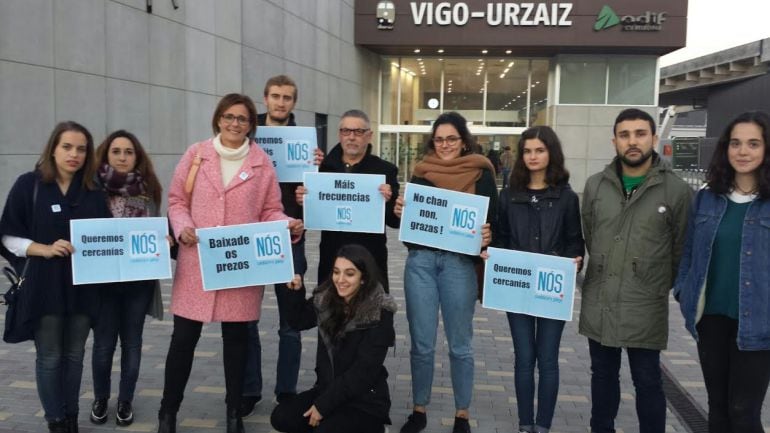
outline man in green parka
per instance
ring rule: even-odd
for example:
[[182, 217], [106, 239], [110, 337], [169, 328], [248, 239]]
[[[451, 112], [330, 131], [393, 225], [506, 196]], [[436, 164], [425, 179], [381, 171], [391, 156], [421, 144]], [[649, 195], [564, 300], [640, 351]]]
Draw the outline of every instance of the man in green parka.
[[668, 332], [668, 299], [680, 259], [692, 191], [654, 151], [658, 141], [653, 118], [646, 112], [636, 109], [625, 109], [615, 120], [613, 141], [617, 155], [603, 171], [592, 176], [587, 180], [584, 192], [582, 213], [586, 246], [590, 256], [583, 285], [579, 332], [588, 337], [592, 375], [591, 383], [592, 397], [591, 430], [596, 433], [615, 433], [614, 424], [620, 401], [619, 372], [622, 348], [626, 349], [636, 393], [636, 404], [640, 433], [663, 433], [665, 429], [666, 404], [661, 382], [660, 351], [666, 348]]

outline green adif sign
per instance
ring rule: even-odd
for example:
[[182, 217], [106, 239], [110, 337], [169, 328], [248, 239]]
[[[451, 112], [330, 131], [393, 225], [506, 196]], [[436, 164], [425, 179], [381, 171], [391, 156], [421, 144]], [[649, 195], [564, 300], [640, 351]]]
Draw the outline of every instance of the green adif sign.
[[604, 5], [600, 11], [596, 19], [594, 26], [594, 30], [598, 31], [612, 27], [620, 23], [620, 19], [616, 13], [608, 6]]

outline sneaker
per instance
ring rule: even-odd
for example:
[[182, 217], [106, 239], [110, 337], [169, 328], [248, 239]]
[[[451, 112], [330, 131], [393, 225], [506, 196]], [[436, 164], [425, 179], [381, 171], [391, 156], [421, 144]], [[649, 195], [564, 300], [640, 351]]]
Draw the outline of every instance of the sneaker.
[[468, 419], [460, 417], [455, 417], [452, 433], [471, 433], [470, 425]]
[[117, 406], [116, 419], [116, 424], [119, 426], [127, 426], [133, 424], [133, 413], [132, 406], [131, 402], [127, 401], [119, 401]]
[[246, 418], [250, 416], [254, 413], [256, 407], [262, 400], [262, 396], [243, 396], [241, 400], [241, 404], [238, 411], [241, 418]]
[[90, 415], [90, 419], [92, 423], [97, 424], [104, 424], [107, 420], [108, 403], [108, 399], [95, 399], [92, 404], [92, 410]]
[[411, 415], [409, 415], [406, 423], [401, 427], [400, 433], [417, 433], [425, 429], [427, 424], [427, 418], [426, 413], [422, 412], [414, 411]]

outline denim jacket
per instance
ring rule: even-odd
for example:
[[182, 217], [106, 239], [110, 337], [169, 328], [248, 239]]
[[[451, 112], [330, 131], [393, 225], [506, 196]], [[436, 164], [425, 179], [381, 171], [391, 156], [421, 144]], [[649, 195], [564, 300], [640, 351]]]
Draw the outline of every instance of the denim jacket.
[[[770, 201], [757, 199], [750, 204], [745, 217], [742, 232], [739, 284], [739, 308], [737, 345], [740, 350], [770, 350]], [[713, 243], [720, 223], [727, 207], [727, 198], [723, 195], [717, 195], [706, 188], [699, 191], [695, 197], [688, 223], [685, 243], [678, 274], [674, 287], [674, 296], [679, 301], [686, 327], [697, 341], [696, 325], [702, 316], [705, 304], [705, 290]]]

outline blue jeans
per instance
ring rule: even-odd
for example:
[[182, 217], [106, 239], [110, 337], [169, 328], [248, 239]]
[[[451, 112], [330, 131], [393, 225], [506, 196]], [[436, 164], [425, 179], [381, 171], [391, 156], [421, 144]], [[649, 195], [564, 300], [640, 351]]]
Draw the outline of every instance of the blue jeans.
[[474, 267], [470, 257], [450, 252], [421, 249], [411, 249], [406, 260], [404, 278], [407, 315], [411, 339], [410, 359], [411, 363], [413, 403], [420, 406], [429, 404], [433, 378], [435, 349], [437, 333], [439, 307], [442, 314], [445, 333], [448, 340], [451, 376], [456, 409], [467, 409], [471, 402], [474, 372], [474, 363], [472, 345], [472, 322], [477, 295], [477, 282]]
[[[287, 295], [289, 289], [283, 284], [275, 284], [275, 290], [279, 314], [279, 342], [275, 394], [296, 394], [297, 385], [301, 356], [301, 333], [291, 328], [286, 320], [288, 304]], [[258, 320], [248, 323], [248, 352], [243, 391], [244, 396], [256, 397], [262, 395], [261, 346], [258, 327]]]
[[[593, 433], [615, 433], [614, 422], [618, 412], [620, 397], [619, 373], [621, 358], [621, 348], [604, 346], [592, 339], [588, 339], [592, 373], [591, 384], [592, 404], [590, 425]], [[640, 433], [661, 433], [665, 431], [666, 401], [662, 386], [660, 363], [660, 350], [634, 348], [626, 348], [632, 377], [636, 393], [636, 407]]]
[[86, 340], [90, 330], [90, 320], [87, 315], [79, 314], [72, 315], [47, 315], [42, 317], [34, 336], [36, 351], [36, 379], [38, 392], [45, 414], [46, 422], [57, 422], [68, 418], [76, 418], [79, 410], [78, 405]]
[[511, 173], [511, 169], [502, 168], [502, 187], [504, 188], [508, 186], [509, 182], [509, 178]]
[[[558, 360], [560, 341], [565, 321], [543, 318], [508, 312], [507, 316], [513, 341], [515, 356], [515, 387], [520, 428], [529, 431], [534, 431], [535, 426], [547, 429], [551, 427], [559, 386], [559, 371]], [[535, 387], [534, 372], [536, 363], [539, 372], [537, 418], [534, 417], [534, 401]]]
[[121, 342], [121, 375], [119, 388], [118, 401], [132, 401], [140, 369], [143, 329], [148, 308], [153, 295], [155, 281], [139, 281], [116, 284], [102, 291], [102, 304], [98, 320], [94, 327], [94, 341], [92, 357], [92, 368], [95, 399], [108, 399], [110, 395], [112, 365], [118, 337]]

